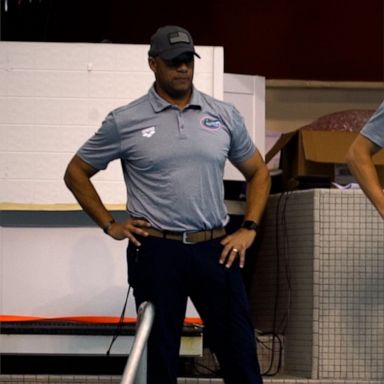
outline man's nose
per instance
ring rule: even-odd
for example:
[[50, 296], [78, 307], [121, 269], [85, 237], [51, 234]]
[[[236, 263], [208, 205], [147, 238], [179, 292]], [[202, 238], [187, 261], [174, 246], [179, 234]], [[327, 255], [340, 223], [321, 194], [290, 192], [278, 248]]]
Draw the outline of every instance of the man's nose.
[[188, 67], [189, 68], [187, 63], [183, 62], [180, 62], [178, 66], [177, 65], [177, 70], [180, 71], [184, 72], [188, 71]]

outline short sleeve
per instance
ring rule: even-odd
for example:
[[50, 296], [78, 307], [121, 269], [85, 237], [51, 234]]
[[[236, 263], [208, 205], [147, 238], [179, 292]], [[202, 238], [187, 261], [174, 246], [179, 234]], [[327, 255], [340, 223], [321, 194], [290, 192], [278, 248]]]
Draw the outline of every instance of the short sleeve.
[[87, 163], [99, 170], [105, 169], [110, 162], [120, 157], [121, 147], [120, 139], [113, 114], [111, 112], [106, 118], [97, 132], [87, 141], [81, 146], [77, 153], [78, 156]]
[[362, 129], [360, 133], [380, 147], [383, 148], [384, 146], [384, 101], [380, 106], [374, 113]]
[[231, 135], [231, 144], [228, 157], [231, 162], [235, 163], [239, 163], [246, 160], [252, 156], [257, 149], [250, 136], [245, 124], [243, 117], [237, 109], [233, 105], [231, 120], [231, 125], [230, 129]]

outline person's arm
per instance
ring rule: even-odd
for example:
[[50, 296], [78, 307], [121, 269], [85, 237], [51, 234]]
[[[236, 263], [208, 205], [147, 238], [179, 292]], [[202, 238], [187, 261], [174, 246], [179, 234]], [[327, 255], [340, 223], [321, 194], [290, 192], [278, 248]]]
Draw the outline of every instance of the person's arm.
[[346, 161], [353, 175], [363, 191], [370, 200], [381, 216], [384, 220], [384, 195], [375, 166], [372, 160], [373, 155], [380, 150], [380, 147], [375, 144], [367, 138], [360, 134], [359, 134], [354, 141], [347, 152]]
[[141, 245], [134, 236], [134, 234], [145, 236], [148, 234], [140, 228], [150, 227], [150, 224], [144, 220], [136, 219], [128, 219], [119, 223], [114, 221], [112, 214], [107, 210], [93, 184], [91, 179], [98, 171], [80, 158], [76, 154], [69, 163], [65, 172], [64, 179], [66, 185], [73, 194], [85, 212], [103, 229], [112, 237], [117, 240], [122, 240], [127, 238], [138, 246]]
[[[235, 165], [244, 176], [247, 182], [246, 199], [246, 208], [244, 216], [244, 220], [250, 220], [259, 223], [261, 219], [268, 200], [271, 184], [270, 175], [266, 165], [258, 151], [256, 151], [250, 159]], [[240, 267], [244, 266], [246, 250], [251, 246], [256, 236], [256, 230], [241, 228], [232, 234], [225, 237], [221, 243], [224, 247], [221, 255], [220, 262], [229, 268], [235, 259], [239, 257]]]

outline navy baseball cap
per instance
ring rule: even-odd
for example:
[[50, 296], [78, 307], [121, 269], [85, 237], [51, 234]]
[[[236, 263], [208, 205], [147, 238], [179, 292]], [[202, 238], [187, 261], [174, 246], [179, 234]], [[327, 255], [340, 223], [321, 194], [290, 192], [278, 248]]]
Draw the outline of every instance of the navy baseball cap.
[[151, 38], [151, 43], [150, 48], [148, 54], [150, 57], [154, 57], [158, 56], [163, 59], [167, 60], [171, 60], [182, 54], [187, 53], [192, 53], [196, 56], [200, 58], [200, 57], [195, 51], [192, 38], [190, 34], [186, 29], [176, 26], [165, 26], [160, 28], [159, 28]]

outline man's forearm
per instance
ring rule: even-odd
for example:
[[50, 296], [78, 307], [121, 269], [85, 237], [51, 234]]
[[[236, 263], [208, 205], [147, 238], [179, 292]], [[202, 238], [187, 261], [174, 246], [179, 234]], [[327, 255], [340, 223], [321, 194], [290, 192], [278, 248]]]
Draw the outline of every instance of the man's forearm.
[[365, 160], [360, 162], [350, 162], [349, 166], [353, 175], [363, 191], [375, 207], [379, 214], [384, 220], [384, 193], [378, 176], [374, 164], [370, 161]]
[[113, 220], [113, 216], [111, 214], [106, 208], [100, 198], [98, 194], [94, 188], [92, 184], [91, 188], [88, 186], [86, 191], [82, 190], [76, 189], [71, 190], [75, 197], [78, 202], [82, 208], [100, 227], [104, 229], [107, 225], [107, 224]]
[[359, 184], [361, 188], [380, 214], [383, 219], [384, 217], [384, 196], [381, 184], [379, 179], [378, 174], [372, 159], [373, 155], [379, 151], [380, 147], [365, 137], [359, 134], [350, 147], [346, 156], [346, 160], [351, 172]]
[[77, 166], [76, 159], [70, 163], [66, 171], [64, 178], [65, 183], [76, 199], [82, 208], [101, 228], [105, 228], [106, 226], [113, 218], [109, 211], [105, 207], [90, 178], [92, 175], [90, 172], [86, 173], [83, 169]]
[[267, 203], [271, 186], [271, 182], [269, 173], [266, 168], [255, 174], [247, 183], [246, 200], [246, 208], [244, 216], [244, 220], [251, 220], [255, 221], [259, 223], [261, 219]]

